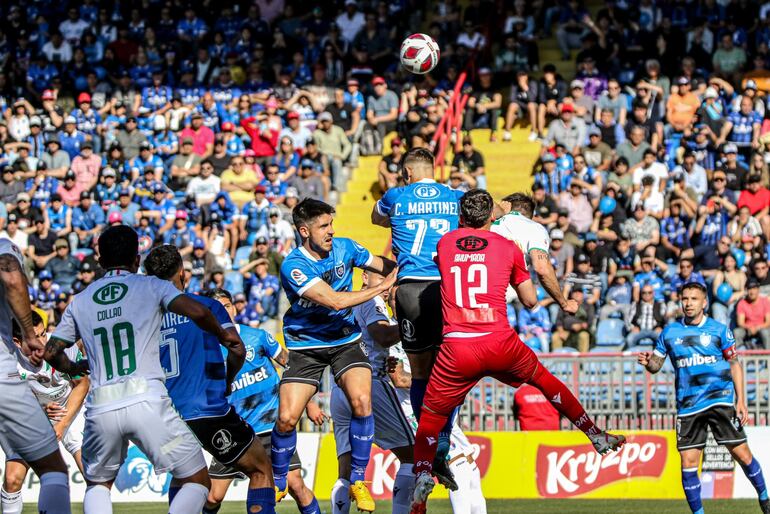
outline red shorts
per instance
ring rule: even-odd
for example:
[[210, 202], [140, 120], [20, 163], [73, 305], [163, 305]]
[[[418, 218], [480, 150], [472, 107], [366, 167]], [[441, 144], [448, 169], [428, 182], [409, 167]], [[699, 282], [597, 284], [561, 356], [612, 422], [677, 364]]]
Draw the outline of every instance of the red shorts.
[[466, 395], [479, 380], [488, 376], [514, 387], [518, 387], [532, 378], [540, 362], [534, 352], [522, 342], [514, 330], [505, 332], [498, 332], [483, 336], [471, 338], [445, 338], [430, 376], [424, 400], [425, 407], [438, 414], [449, 415], [453, 409], [464, 401]]

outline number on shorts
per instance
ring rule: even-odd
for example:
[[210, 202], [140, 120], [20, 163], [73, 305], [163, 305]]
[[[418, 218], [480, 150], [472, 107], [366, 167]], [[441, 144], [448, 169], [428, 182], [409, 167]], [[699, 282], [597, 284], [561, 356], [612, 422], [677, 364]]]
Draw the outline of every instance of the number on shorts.
[[414, 241], [410, 251], [410, 255], [419, 255], [421, 251], [428, 229], [434, 230], [439, 236], [446, 234], [450, 228], [450, 224], [448, 220], [442, 219], [432, 219], [428, 221], [418, 218], [416, 219], [411, 219], [406, 221], [406, 227], [410, 230], [416, 231]]
[[[487, 269], [486, 265], [477, 263], [469, 266], [467, 280], [463, 282], [462, 269], [460, 266], [454, 266], [449, 269], [454, 278], [455, 300], [457, 306], [464, 309], [463, 291], [467, 289], [468, 295], [468, 308], [488, 308], [488, 303], [478, 303], [476, 297], [479, 294], [486, 294], [488, 289]], [[479, 285], [470, 285], [476, 283]]]
[[[105, 327], [101, 327], [94, 329], [94, 336], [99, 338], [103, 353], [106, 380], [112, 379], [115, 375], [116, 369], [118, 376], [124, 376], [133, 373], [136, 369], [136, 363], [134, 333], [132, 324], [128, 322], [120, 322], [113, 325], [111, 333], [112, 338]], [[113, 359], [113, 347], [114, 349], [114, 362]]]

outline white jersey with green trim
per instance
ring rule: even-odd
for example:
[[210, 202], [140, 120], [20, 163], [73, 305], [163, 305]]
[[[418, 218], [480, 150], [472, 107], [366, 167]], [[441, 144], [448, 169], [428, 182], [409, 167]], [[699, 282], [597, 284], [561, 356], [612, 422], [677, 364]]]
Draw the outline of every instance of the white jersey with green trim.
[[172, 301], [182, 294], [171, 282], [153, 277], [139, 275], [122, 270], [112, 270], [76, 295], [66, 309], [52, 337], [65, 341], [71, 346], [79, 339], [83, 340], [90, 367], [91, 390], [87, 399], [89, 408], [95, 407], [101, 410], [112, 410], [136, 403], [149, 396], [165, 395], [165, 374], [161, 366], [159, 357], [160, 329], [163, 315]]
[[[70, 376], [53, 369], [45, 360], [38, 371], [31, 371], [29, 367], [20, 363], [18, 366], [18, 375], [20, 379], [28, 383], [33, 393], [42, 407], [44, 407], [53, 402], [63, 405], [66, 403], [73, 389]], [[80, 360], [84, 358], [76, 345], [66, 349], [65, 353], [70, 360], [75, 361]]]
[[[0, 381], [9, 380], [8, 377], [17, 371], [18, 358], [21, 354], [13, 341], [12, 333], [13, 313], [7, 300], [6, 301], [7, 293], [4, 283], [0, 280], [0, 337], [4, 346], [0, 348]], [[19, 262], [23, 270], [23, 257], [18, 247], [8, 239], [4, 238], [0, 240], [0, 255], [7, 254], [14, 256]], [[16, 378], [11, 378], [10, 380], [19, 380]]]
[[529, 252], [532, 250], [541, 250], [547, 254], [550, 249], [550, 237], [545, 226], [526, 217], [515, 211], [513, 211], [495, 220], [491, 227], [491, 231], [500, 235], [517, 244], [524, 254], [528, 264], [530, 260]]

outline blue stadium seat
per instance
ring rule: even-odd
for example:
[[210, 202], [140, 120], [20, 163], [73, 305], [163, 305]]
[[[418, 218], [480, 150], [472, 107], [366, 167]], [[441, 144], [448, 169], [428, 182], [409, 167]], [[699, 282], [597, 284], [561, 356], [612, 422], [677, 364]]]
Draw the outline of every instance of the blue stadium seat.
[[239, 270], [242, 267], [249, 262], [249, 258], [251, 251], [251, 246], [242, 246], [236, 249], [235, 255], [233, 259], [232, 268], [235, 271]]
[[233, 294], [243, 292], [243, 277], [240, 273], [236, 272], [230, 272], [225, 275], [225, 283], [224, 281], [225, 288]]
[[624, 331], [624, 324], [622, 320], [609, 318], [600, 321], [596, 330], [596, 346], [617, 346], [622, 347], [625, 342], [623, 331]]

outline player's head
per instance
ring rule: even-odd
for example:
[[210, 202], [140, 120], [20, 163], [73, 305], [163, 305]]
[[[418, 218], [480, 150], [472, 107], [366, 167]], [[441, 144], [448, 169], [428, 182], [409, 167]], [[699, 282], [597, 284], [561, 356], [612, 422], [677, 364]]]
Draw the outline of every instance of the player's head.
[[487, 191], [479, 189], [473, 189], [464, 194], [460, 200], [460, 222], [462, 226], [470, 228], [482, 228], [490, 224], [494, 221], [493, 211], [494, 207], [494, 202], [491, 196]]
[[687, 319], [696, 319], [704, 312], [707, 302], [707, 292], [705, 286], [697, 282], [689, 282], [681, 287], [680, 298], [682, 310]]
[[[35, 335], [41, 340], [45, 340], [47, 331], [47, 327], [43, 318], [34, 308], [31, 312], [31, 319]], [[12, 318], [12, 337], [15, 344], [20, 347], [23, 340], [23, 336], [21, 327], [16, 320]]]
[[431, 151], [424, 148], [413, 148], [406, 153], [403, 159], [402, 168], [402, 175], [406, 183], [412, 183], [427, 178], [431, 179], [434, 178], [434, 157]]
[[138, 253], [138, 235], [132, 228], [126, 225], [116, 225], [109, 227], [102, 232], [98, 239], [99, 263], [103, 269], [107, 270], [116, 269], [125, 269], [134, 272], [138, 269], [140, 257]]
[[510, 211], [514, 211], [526, 217], [531, 219], [534, 213], [535, 203], [533, 197], [525, 193], [517, 192], [503, 198], [503, 201], [508, 203], [510, 207]]
[[[372, 270], [364, 270], [362, 273], [362, 282], [365, 288], [375, 288], [381, 284], [385, 279], [385, 275], [376, 271]], [[382, 296], [386, 301], [389, 295], [389, 291], [385, 291]], [[379, 257], [383, 259], [387, 259], [384, 255]]]
[[319, 251], [327, 252], [331, 251], [334, 233], [333, 226], [333, 216], [335, 212], [334, 208], [330, 205], [318, 200], [307, 198], [295, 206], [292, 215], [295, 226], [302, 238], [303, 244], [308, 243], [314, 250]]
[[201, 292], [201, 295], [216, 300], [221, 303], [233, 321], [237, 313], [237, 311], [233, 303], [233, 299], [232, 295], [228, 290], [221, 288], [214, 288]]
[[180, 290], [184, 290], [185, 277], [182, 258], [176, 246], [170, 245], [162, 245], [153, 249], [149, 254], [144, 261], [144, 266], [148, 275], [173, 282]]

